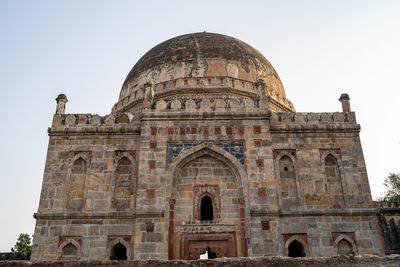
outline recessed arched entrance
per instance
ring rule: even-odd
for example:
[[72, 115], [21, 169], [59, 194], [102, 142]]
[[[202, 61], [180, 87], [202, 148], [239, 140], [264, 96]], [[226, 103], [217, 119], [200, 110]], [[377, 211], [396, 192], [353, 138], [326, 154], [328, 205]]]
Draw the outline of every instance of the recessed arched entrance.
[[173, 163], [170, 170], [171, 178], [171, 189], [169, 239], [169, 259], [199, 259], [200, 255], [208, 251], [210, 257], [224, 257], [247, 256], [247, 246], [245, 236], [244, 203], [241, 173], [236, 164], [241, 166], [233, 156], [217, 147], [201, 145], [186, 152]]

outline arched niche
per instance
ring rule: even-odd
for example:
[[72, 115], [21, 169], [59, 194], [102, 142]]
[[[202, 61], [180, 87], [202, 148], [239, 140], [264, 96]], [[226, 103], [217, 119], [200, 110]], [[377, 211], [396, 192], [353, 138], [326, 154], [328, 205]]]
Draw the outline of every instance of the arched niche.
[[79, 260], [80, 258], [80, 251], [81, 247], [79, 243], [75, 240], [71, 238], [68, 238], [68, 239], [61, 243], [58, 249], [59, 257], [62, 260]]
[[285, 245], [285, 251], [287, 256], [292, 257], [306, 257], [308, 254], [308, 248], [306, 240], [307, 238], [305, 234], [295, 234], [286, 240]]
[[204, 155], [208, 155], [214, 158], [219, 160], [227, 165], [231, 169], [235, 176], [235, 182], [241, 193], [241, 197], [247, 198], [248, 194], [248, 186], [247, 175], [245, 171], [239, 161], [231, 154], [223, 149], [208, 143], [203, 143], [192, 148], [187, 150], [178, 157], [170, 166], [167, 172], [166, 179], [166, 184], [170, 185], [169, 192], [167, 192], [171, 199], [175, 199], [176, 197], [174, 188], [176, 188], [176, 179], [183, 167], [188, 163]]
[[354, 253], [352, 245], [347, 240], [343, 239], [342, 239], [338, 242], [337, 247], [338, 256], [339, 255], [346, 255], [351, 256], [349, 255], [354, 255]]
[[296, 155], [296, 151], [292, 149], [279, 149], [273, 151], [274, 159], [274, 165], [276, 177], [278, 185], [279, 195], [278, 193], [279, 200], [279, 204], [282, 208], [287, 209], [296, 208], [300, 205], [304, 205], [304, 196], [302, 188], [302, 184], [299, 179], [298, 172], [297, 160]]
[[63, 259], [67, 258], [71, 258], [75, 259], [77, 256], [77, 247], [71, 243], [69, 243], [63, 247], [62, 250], [62, 257]]
[[289, 244], [288, 249], [288, 256], [291, 257], [305, 257], [305, 249], [302, 243], [296, 240], [294, 240]]
[[84, 155], [78, 155], [74, 158], [73, 158], [69, 167], [68, 179], [67, 210], [72, 211], [79, 211], [83, 209], [85, 205], [87, 176], [88, 160]]
[[119, 238], [113, 238], [111, 242], [109, 242], [108, 249], [109, 260], [128, 260], [130, 259], [131, 251], [129, 243], [122, 237], [117, 237]]
[[299, 203], [297, 185], [296, 179], [295, 168], [293, 160], [289, 155], [285, 154], [279, 158], [279, 166], [280, 186], [280, 190], [282, 206], [284, 207], [297, 206]]
[[340, 171], [338, 159], [331, 153], [327, 153], [323, 159], [325, 172], [326, 184], [327, 196], [330, 203], [336, 208], [342, 207], [344, 204], [344, 198], [342, 181]]
[[356, 244], [352, 238], [345, 234], [339, 234], [334, 241], [334, 247], [338, 255], [343, 255], [352, 256], [357, 255], [357, 248]]
[[130, 203], [131, 195], [133, 194], [132, 183], [133, 178], [134, 174], [133, 175], [134, 168], [133, 159], [127, 155], [123, 155], [116, 160], [115, 168], [114, 173], [114, 187], [113, 202], [112, 204], [116, 211], [126, 211], [130, 209]]

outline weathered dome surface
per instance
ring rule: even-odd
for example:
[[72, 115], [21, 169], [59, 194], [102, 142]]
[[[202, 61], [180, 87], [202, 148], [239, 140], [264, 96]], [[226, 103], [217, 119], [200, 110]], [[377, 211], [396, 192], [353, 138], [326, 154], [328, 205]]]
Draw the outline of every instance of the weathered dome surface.
[[183, 35], [168, 40], [156, 46], [149, 51], [137, 62], [128, 75], [123, 85], [120, 96], [120, 100], [128, 96], [147, 82], [151, 82], [155, 84], [188, 77], [230, 77], [254, 83], [258, 79], [263, 79], [268, 87], [285, 99], [284, 88], [276, 71], [264, 56], [255, 49], [238, 39], [220, 34], [202, 32]]

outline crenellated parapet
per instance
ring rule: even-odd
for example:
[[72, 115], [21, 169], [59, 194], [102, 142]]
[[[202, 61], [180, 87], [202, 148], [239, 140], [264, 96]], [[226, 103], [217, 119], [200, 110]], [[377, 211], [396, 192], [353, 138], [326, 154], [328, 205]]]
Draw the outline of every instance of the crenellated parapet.
[[[213, 95], [228, 94], [234, 97], [242, 97], [255, 98], [259, 96], [259, 92], [255, 83], [231, 77], [189, 77], [185, 78], [181, 78], [160, 83], [154, 84], [155, 99], [164, 99], [177, 98], [185, 100], [189, 97], [194, 99], [193, 95], [198, 95], [199, 99], [203, 98], [208, 95]], [[116, 113], [130, 110], [136, 106], [141, 105], [145, 97], [147, 87], [143, 86], [140, 88], [135, 89], [132, 93], [121, 99], [115, 104], [112, 110], [112, 113]], [[294, 111], [293, 104], [287, 99], [278, 94], [278, 93], [270, 88], [266, 88], [267, 92], [264, 93], [270, 96], [274, 110], [289, 111]]]
[[111, 114], [103, 116], [95, 114], [56, 114], [53, 116], [52, 127], [48, 129], [49, 135], [64, 134], [86, 134], [117, 133], [127, 133], [138, 132], [139, 126], [134, 122], [135, 118], [133, 114], [125, 113], [115, 115]]
[[397, 209], [398, 213], [400, 213], [400, 202], [381, 201], [374, 201], [374, 203], [377, 208], [386, 209]]
[[296, 113], [272, 113], [270, 123], [271, 127], [271, 131], [305, 131], [309, 130], [316, 131], [322, 130], [324, 131], [328, 130], [329, 131], [341, 130], [360, 131], [360, 125], [356, 121], [356, 117], [354, 112], [345, 112], [323, 113], [304, 113], [298, 112]]

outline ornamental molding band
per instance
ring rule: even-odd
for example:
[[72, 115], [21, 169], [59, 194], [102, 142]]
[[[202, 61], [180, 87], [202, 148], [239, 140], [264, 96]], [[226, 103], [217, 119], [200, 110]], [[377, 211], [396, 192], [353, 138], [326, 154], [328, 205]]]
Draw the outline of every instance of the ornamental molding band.
[[[210, 142], [209, 144], [214, 145], [221, 148], [235, 157], [239, 161], [243, 168], [245, 169], [244, 142], [222, 142], [214, 143]], [[168, 155], [167, 156], [168, 167], [182, 154], [186, 151], [197, 146], [202, 143], [169, 143], [167, 146]]]

